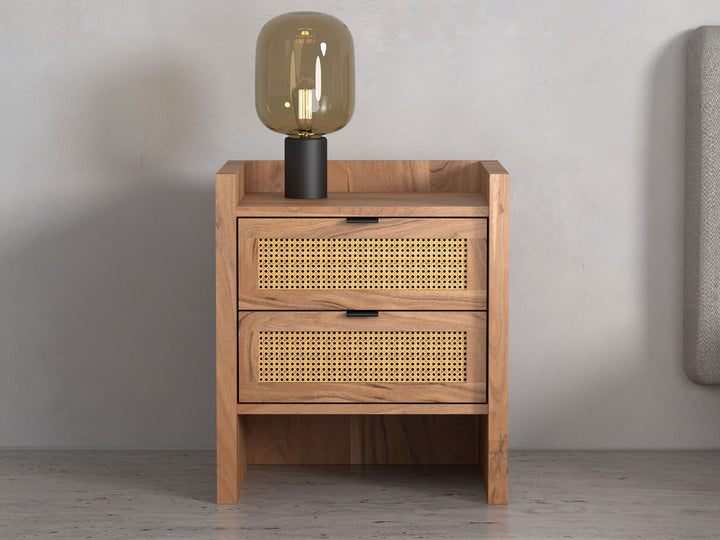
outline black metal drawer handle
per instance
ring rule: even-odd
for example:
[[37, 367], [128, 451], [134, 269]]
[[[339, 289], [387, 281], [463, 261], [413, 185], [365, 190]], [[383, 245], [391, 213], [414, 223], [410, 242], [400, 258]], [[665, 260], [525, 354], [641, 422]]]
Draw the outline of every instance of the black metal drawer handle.
[[346, 317], [378, 317], [378, 310], [346, 310]]
[[379, 222], [379, 218], [375, 217], [350, 217], [346, 218], [346, 223], [377, 223]]

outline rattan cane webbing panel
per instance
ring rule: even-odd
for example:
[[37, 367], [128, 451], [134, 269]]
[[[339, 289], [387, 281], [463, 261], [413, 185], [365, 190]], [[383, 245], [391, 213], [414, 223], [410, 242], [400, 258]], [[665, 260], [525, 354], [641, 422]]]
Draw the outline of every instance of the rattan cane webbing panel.
[[258, 382], [269, 382], [467, 382], [467, 332], [458, 331], [258, 331]]
[[263, 239], [258, 240], [258, 289], [312, 290], [405, 289], [412, 290], [467, 289], [467, 239], [371, 239], [338, 238], [322, 239]]

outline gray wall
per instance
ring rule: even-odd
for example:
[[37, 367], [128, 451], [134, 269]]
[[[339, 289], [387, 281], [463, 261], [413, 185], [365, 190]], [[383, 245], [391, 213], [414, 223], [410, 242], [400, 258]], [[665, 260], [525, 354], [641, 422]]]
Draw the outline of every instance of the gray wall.
[[[718, 1], [392, 1], [312, 2], [310, 7], [337, 15], [349, 25], [356, 41], [358, 98], [355, 117], [345, 129], [329, 137], [331, 159], [499, 159], [511, 171], [511, 446], [515, 448], [720, 448], [720, 387], [698, 387], [686, 380], [681, 367], [681, 330], [684, 53], [688, 30], [703, 24], [720, 24]], [[0, 447], [208, 448], [214, 446], [213, 173], [227, 159], [281, 159], [282, 137], [261, 126], [253, 107], [254, 42], [262, 24], [276, 14], [309, 7], [302, 1], [130, 1], [54, 2], [0, 2], [0, 153]]]

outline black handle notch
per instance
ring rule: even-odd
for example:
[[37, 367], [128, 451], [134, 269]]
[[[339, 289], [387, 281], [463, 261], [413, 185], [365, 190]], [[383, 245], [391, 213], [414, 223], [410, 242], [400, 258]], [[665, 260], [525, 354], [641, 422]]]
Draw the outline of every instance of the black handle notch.
[[379, 223], [379, 218], [375, 217], [349, 217], [345, 219], [347, 223]]
[[346, 317], [378, 317], [378, 310], [346, 310]]

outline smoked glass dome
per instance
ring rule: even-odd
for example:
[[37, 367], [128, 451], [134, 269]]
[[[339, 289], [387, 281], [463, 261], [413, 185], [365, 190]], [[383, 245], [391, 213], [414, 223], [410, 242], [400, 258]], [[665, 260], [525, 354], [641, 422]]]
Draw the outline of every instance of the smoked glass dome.
[[355, 97], [354, 46], [350, 31], [339, 19], [326, 14], [311, 12], [296, 12], [278, 16], [269, 21], [262, 29], [257, 41], [255, 75], [255, 100], [257, 115], [268, 128], [292, 137], [318, 137], [338, 130], [348, 123], [353, 113]]

